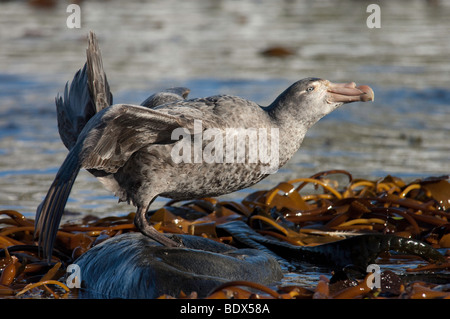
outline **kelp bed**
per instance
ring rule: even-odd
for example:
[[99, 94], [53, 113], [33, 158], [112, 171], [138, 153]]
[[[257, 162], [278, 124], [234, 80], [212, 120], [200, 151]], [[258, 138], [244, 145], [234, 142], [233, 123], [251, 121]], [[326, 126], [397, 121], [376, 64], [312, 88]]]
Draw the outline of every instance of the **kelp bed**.
[[[233, 246], [232, 236], [219, 237], [215, 226], [233, 220], [242, 220], [260, 234], [296, 245], [318, 245], [358, 234], [373, 233], [383, 233], [417, 239], [427, 243], [444, 254], [446, 261], [434, 264], [427, 263], [415, 256], [398, 256], [387, 253], [381, 257], [382, 262], [400, 263], [404, 260], [415, 260], [414, 267], [406, 270], [401, 275], [387, 269], [381, 273], [381, 288], [370, 289], [365, 278], [354, 278], [350, 275], [330, 272], [329, 276], [321, 275], [315, 287], [307, 287], [292, 283], [269, 287], [250, 282], [230, 282], [216, 288], [207, 298], [224, 299], [280, 298], [285, 299], [336, 298], [399, 298], [405, 299], [428, 298], [450, 298], [450, 185], [448, 176], [426, 178], [407, 183], [401, 179], [390, 176], [375, 181], [359, 179], [355, 180], [348, 171], [335, 170], [318, 173], [308, 178], [301, 178], [281, 183], [270, 190], [256, 191], [240, 201], [221, 201], [211, 198], [178, 203], [171, 201], [151, 215], [150, 220], [159, 231], [207, 237]], [[33, 237], [34, 221], [13, 210], [2, 210], [1, 215], [0, 244], [2, 249], [0, 257], [0, 295], [4, 298], [78, 298], [78, 289], [66, 287], [66, 268], [78, 257], [92, 247], [113, 236], [126, 232], [138, 231], [133, 224], [134, 212], [125, 216], [100, 218], [86, 215], [80, 222], [63, 224], [57, 234], [56, 251], [50, 264], [42, 260]], [[164, 295], [159, 298], [198, 298], [195, 292], [188, 295], [170, 296]], [[408, 275], [414, 279], [403, 280]]]

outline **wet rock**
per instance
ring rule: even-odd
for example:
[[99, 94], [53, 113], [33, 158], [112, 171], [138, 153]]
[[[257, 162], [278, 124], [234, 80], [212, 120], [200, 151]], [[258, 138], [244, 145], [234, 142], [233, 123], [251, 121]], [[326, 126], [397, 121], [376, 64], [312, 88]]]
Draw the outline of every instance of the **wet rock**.
[[275, 259], [266, 253], [253, 249], [239, 249], [204, 238], [195, 236], [181, 235], [175, 236], [180, 239], [187, 248], [178, 248], [166, 247], [139, 233], [127, 233], [107, 240], [89, 250], [75, 262], [80, 267], [82, 284], [81, 296], [85, 298], [155, 298], [165, 294], [179, 297], [181, 291], [187, 294], [194, 292], [200, 297], [204, 297], [213, 289], [226, 281], [239, 280], [245, 280], [264, 284], [268, 284], [280, 280], [282, 276], [281, 268]]

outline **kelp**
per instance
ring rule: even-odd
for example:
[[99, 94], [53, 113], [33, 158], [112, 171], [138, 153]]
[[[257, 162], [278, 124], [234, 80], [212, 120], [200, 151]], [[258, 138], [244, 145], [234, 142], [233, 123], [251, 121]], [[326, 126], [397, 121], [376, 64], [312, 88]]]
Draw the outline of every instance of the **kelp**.
[[[450, 298], [450, 252], [450, 185], [448, 176], [432, 177], [406, 182], [399, 178], [388, 176], [378, 180], [354, 179], [349, 172], [341, 170], [330, 170], [305, 178], [300, 178], [280, 183], [271, 189], [253, 192], [240, 201], [230, 201], [208, 198], [182, 202], [170, 201], [163, 207], [149, 213], [149, 219], [158, 231], [164, 232], [200, 236], [232, 245], [238, 242], [232, 235], [221, 232], [219, 226], [232, 221], [243, 221], [261, 235], [271, 239], [297, 246], [312, 247], [364, 234], [385, 234], [421, 241], [442, 252], [446, 258], [438, 262], [426, 263], [414, 256], [399, 256], [395, 254], [384, 254], [380, 263], [401, 263], [404, 259], [415, 260], [417, 267], [408, 269], [401, 274], [396, 274], [389, 270], [381, 272], [381, 286], [374, 289], [368, 286], [368, 274], [356, 275], [349, 269], [330, 273], [329, 277], [321, 276], [315, 287], [303, 287], [299, 285], [281, 283], [275, 287], [267, 287], [254, 283], [241, 281], [225, 283], [211, 292], [207, 298], [261, 299], [364, 298]], [[34, 221], [13, 210], [0, 211], [1, 218], [0, 241], [0, 295], [4, 298], [77, 298], [77, 291], [66, 286], [66, 267], [86, 251], [105, 240], [123, 233], [137, 231], [133, 223], [134, 212], [126, 215], [101, 218], [89, 215], [83, 217], [80, 221], [62, 224], [58, 232], [51, 264], [47, 264], [42, 258], [33, 236]], [[161, 296], [161, 298], [198, 298], [194, 292], [188, 295], [182, 294], [178, 296]], [[399, 251], [411, 251], [410, 247], [400, 247]], [[398, 241], [400, 246], [409, 241]]]

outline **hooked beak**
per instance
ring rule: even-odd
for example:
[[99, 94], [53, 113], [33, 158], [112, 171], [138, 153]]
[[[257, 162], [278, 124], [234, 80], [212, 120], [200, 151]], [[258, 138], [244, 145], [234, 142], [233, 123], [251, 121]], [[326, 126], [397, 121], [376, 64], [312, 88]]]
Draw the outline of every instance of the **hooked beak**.
[[370, 87], [366, 85], [362, 85], [357, 87], [354, 82], [348, 83], [335, 83], [329, 82], [327, 86], [327, 90], [328, 94], [327, 98], [327, 102], [332, 103], [347, 103], [359, 101], [363, 102], [372, 101], [374, 100], [374, 92]]

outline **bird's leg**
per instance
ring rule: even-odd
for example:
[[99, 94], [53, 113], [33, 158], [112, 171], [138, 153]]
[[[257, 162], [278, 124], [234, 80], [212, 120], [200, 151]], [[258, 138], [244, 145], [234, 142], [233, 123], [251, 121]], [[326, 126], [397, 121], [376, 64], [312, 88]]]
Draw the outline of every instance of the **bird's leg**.
[[139, 231], [143, 234], [158, 242], [167, 247], [184, 247], [180, 241], [179, 243], [167, 237], [163, 234], [158, 231], [147, 221], [146, 217], [147, 207], [138, 207], [135, 217], [134, 222]]

